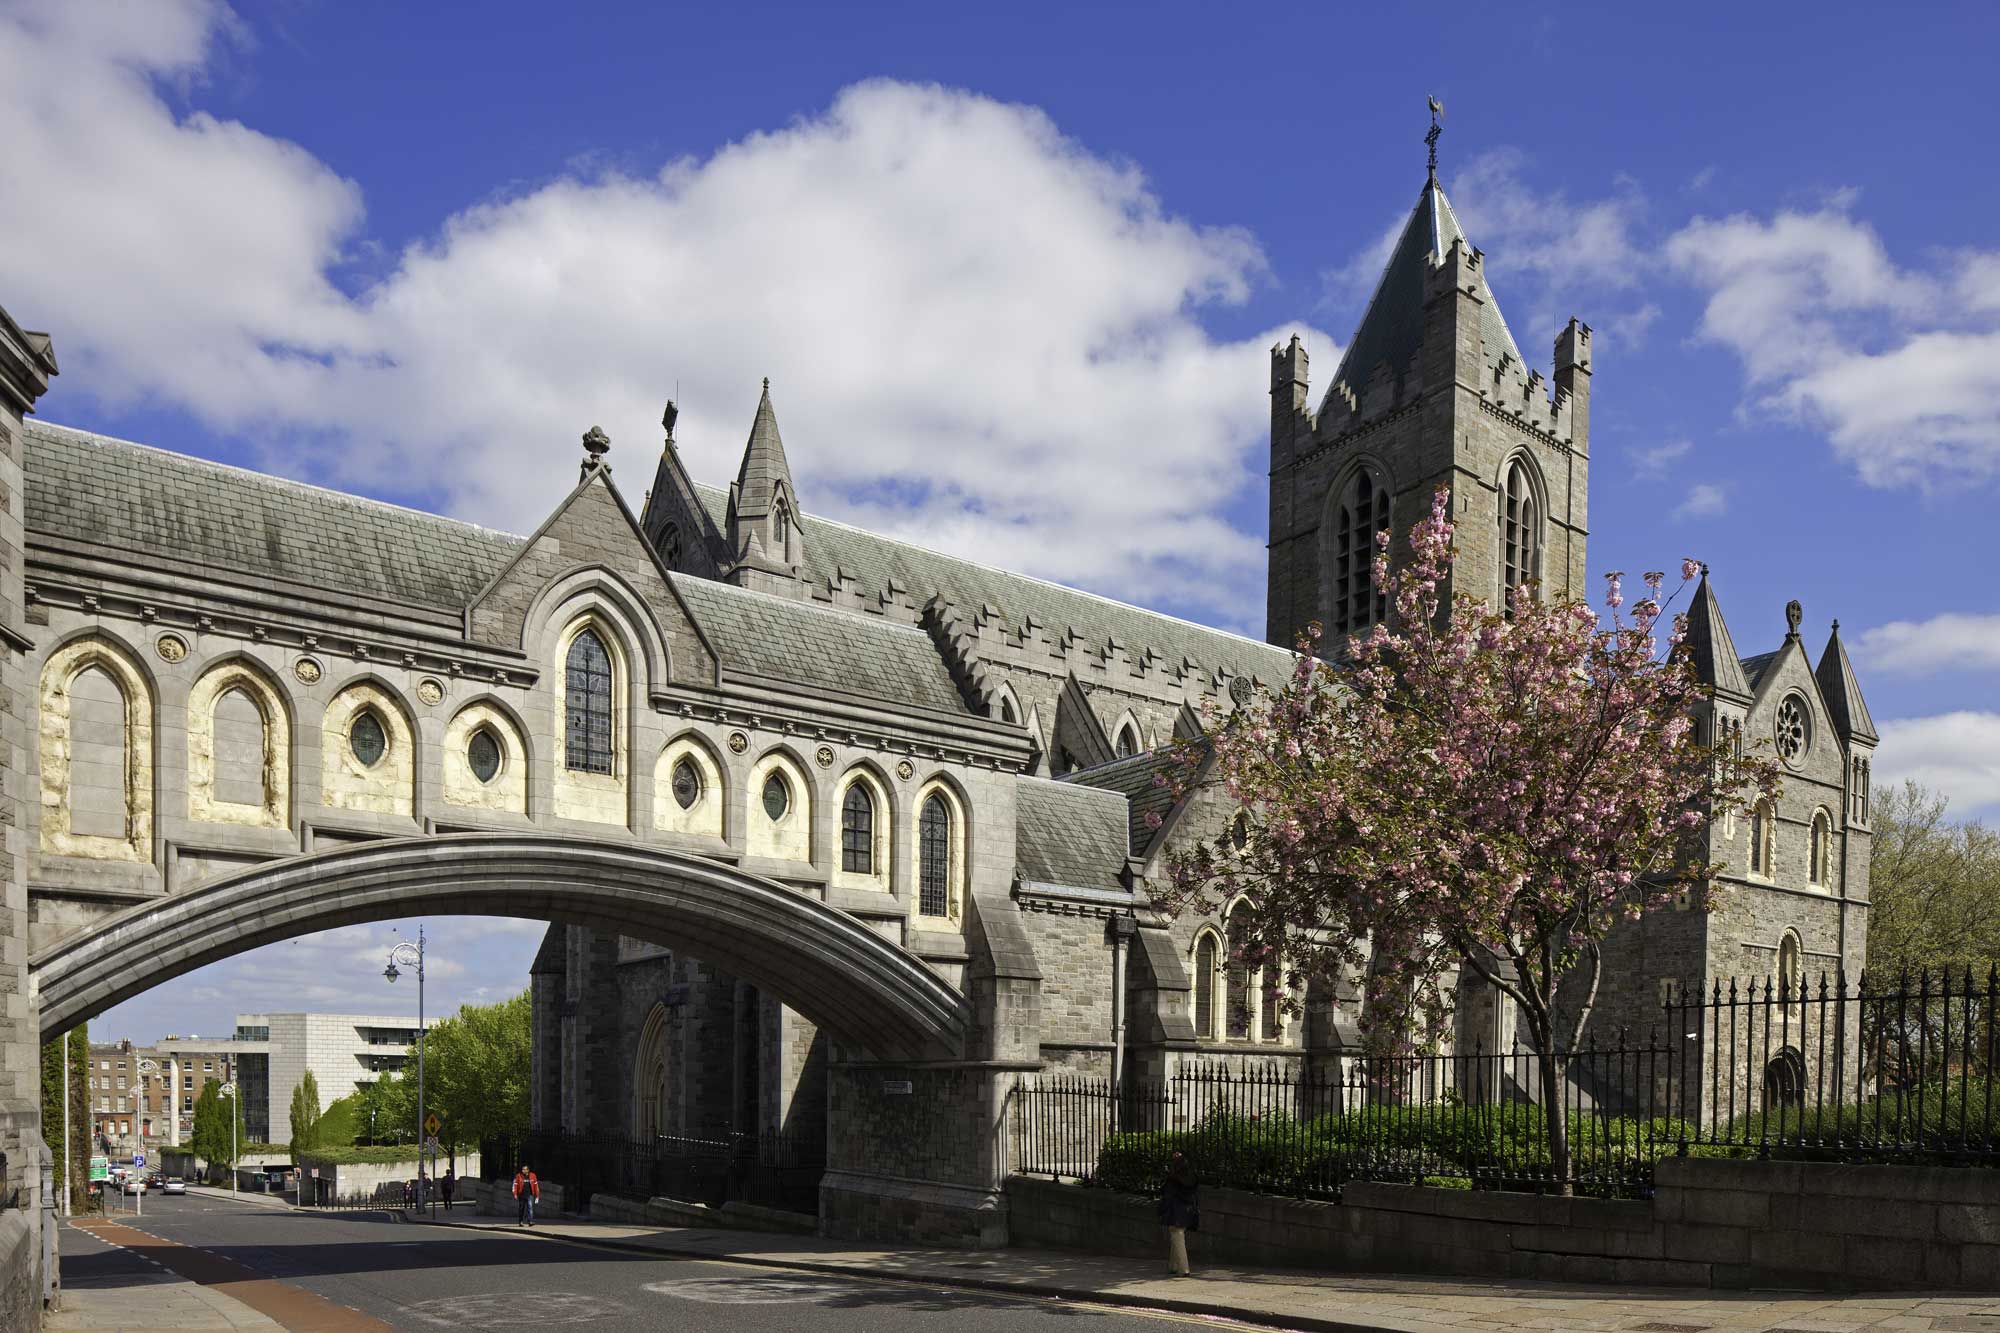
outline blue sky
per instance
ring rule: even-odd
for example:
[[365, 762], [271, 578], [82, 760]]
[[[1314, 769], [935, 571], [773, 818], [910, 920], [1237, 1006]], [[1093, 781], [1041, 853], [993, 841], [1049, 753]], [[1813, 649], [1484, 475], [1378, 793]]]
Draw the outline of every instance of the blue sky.
[[[1774, 647], [1796, 596], [1815, 652], [1838, 616], [1885, 734], [1881, 771], [1923, 776], [1967, 812], [2000, 810], [2000, 605], [1973, 572], [1992, 562], [2000, 452], [2000, 184], [1986, 137], [1998, 102], [1987, 64], [2000, 24], [1988, 6], [1810, 6], [1548, 7], [880, 6], [431, 6], [154, 3], [0, 6], [0, 103], [20, 145], [0, 183], [0, 299], [23, 324], [52, 331], [63, 367], [43, 416], [527, 531], [562, 490], [584, 428], [602, 423], [635, 500], [651, 476], [661, 401], [679, 391], [682, 450], [708, 480], [729, 473], [768, 374], [806, 508], [1254, 634], [1262, 623], [1264, 348], [1300, 329], [1324, 381], [1368, 294], [1372, 264], [1422, 184], [1425, 93], [1447, 104], [1441, 174], [1531, 361], [1571, 312], [1593, 324], [1592, 571], [1709, 560], [1740, 648]], [[311, 939], [212, 967], [99, 1020], [98, 1031], [224, 1030], [236, 1008], [372, 1007], [388, 926]], [[437, 978], [445, 1001], [520, 984], [535, 930], [471, 922], [439, 925], [463, 976]]]

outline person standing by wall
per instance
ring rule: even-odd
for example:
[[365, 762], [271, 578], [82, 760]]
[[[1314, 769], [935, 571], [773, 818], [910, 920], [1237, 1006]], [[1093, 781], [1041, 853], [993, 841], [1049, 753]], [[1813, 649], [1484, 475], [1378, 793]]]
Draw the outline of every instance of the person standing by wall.
[[1187, 1276], [1191, 1274], [1186, 1245], [1187, 1231], [1199, 1229], [1199, 1186], [1195, 1171], [1184, 1153], [1174, 1152], [1161, 1191], [1158, 1213], [1167, 1235], [1170, 1276]]

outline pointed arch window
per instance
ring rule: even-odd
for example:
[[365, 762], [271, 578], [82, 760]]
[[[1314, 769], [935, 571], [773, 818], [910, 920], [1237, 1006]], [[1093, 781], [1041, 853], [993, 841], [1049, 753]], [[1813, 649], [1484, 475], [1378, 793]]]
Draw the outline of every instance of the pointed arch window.
[[1356, 472], [1341, 497], [1336, 518], [1332, 567], [1330, 621], [1334, 634], [1348, 635], [1362, 632], [1387, 618], [1386, 589], [1376, 586], [1374, 563], [1377, 551], [1377, 534], [1390, 528], [1390, 496], [1378, 477], [1365, 469]]
[[1802, 949], [1800, 939], [1796, 932], [1788, 930], [1782, 937], [1778, 952], [1777, 984], [1780, 1000], [1789, 1003], [1797, 996], [1802, 984]]
[[1197, 1037], [1212, 1041], [1216, 1036], [1214, 1020], [1215, 996], [1220, 970], [1221, 947], [1217, 936], [1211, 932], [1204, 932], [1197, 943], [1195, 959], [1194, 998], [1194, 1021]]
[[1125, 722], [1119, 729], [1114, 747], [1116, 756], [1122, 758], [1135, 756], [1140, 752], [1141, 744], [1135, 728], [1130, 722]]
[[1240, 903], [1228, 915], [1229, 957], [1224, 989], [1225, 1037], [1232, 1040], [1247, 1040], [1253, 1035], [1255, 1004], [1253, 989], [1256, 977], [1244, 957], [1248, 919], [1248, 906]]
[[919, 824], [919, 910], [923, 915], [942, 916], [949, 914], [951, 869], [951, 810], [941, 794], [933, 793], [923, 803]]
[[1502, 538], [1504, 566], [1503, 600], [1511, 605], [1513, 589], [1540, 581], [1542, 569], [1543, 520], [1528, 464], [1518, 457], [1509, 465], [1504, 486]]
[[772, 554], [778, 559], [786, 559], [788, 550], [791, 527], [791, 518], [788, 507], [783, 499], [779, 498], [774, 505], [772, 513]]
[[1765, 878], [1771, 878], [1775, 845], [1775, 813], [1768, 799], [1759, 799], [1753, 807], [1750, 834], [1750, 873]]
[[849, 786], [842, 803], [842, 868], [845, 872], [862, 875], [873, 875], [875, 871], [874, 861], [875, 813], [874, 801], [866, 785], [859, 780]]
[[1809, 882], [1816, 887], [1825, 887], [1830, 883], [1831, 873], [1832, 826], [1831, 817], [1825, 809], [1819, 809], [1814, 812], [1812, 819], [1809, 848]]
[[668, 569], [679, 570], [683, 554], [682, 536], [679, 526], [670, 522], [662, 530], [658, 544], [658, 548], [662, 562]]
[[566, 729], [565, 762], [569, 770], [599, 774], [613, 773], [613, 674], [610, 654], [596, 629], [584, 629], [573, 640], [566, 660]]

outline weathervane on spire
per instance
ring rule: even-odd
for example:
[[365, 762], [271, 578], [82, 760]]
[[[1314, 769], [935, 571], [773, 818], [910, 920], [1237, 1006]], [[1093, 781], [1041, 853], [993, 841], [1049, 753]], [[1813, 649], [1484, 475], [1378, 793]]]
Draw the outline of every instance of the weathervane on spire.
[[1441, 121], [1444, 113], [1444, 106], [1435, 96], [1426, 95], [1431, 118], [1431, 125], [1425, 139], [1428, 149], [1428, 169], [1431, 180], [1435, 182], [1437, 167], [1437, 143], [1442, 133]]

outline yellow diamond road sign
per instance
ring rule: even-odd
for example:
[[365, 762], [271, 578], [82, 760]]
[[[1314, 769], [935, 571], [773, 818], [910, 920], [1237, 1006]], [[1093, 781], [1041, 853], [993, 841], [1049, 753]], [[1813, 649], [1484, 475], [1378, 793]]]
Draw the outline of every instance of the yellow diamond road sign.
[[440, 1116], [435, 1112], [431, 1112], [426, 1118], [424, 1125], [426, 1134], [433, 1137], [437, 1134], [441, 1125]]

